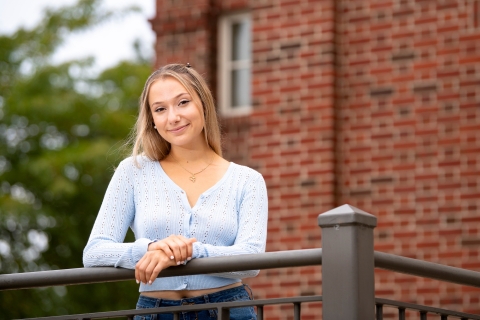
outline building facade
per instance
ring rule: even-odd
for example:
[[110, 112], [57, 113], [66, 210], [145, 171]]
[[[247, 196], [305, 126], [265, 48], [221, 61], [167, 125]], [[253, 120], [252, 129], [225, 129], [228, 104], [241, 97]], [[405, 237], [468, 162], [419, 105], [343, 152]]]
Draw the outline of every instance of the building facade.
[[[223, 127], [225, 158], [254, 168], [262, 173], [267, 183], [269, 198], [268, 251], [321, 247], [321, 233], [316, 221], [318, 214], [347, 203], [377, 216], [379, 224], [375, 230], [375, 248], [380, 251], [480, 271], [480, 90], [480, 0], [249, 0], [157, 0], [156, 16], [150, 21], [156, 34], [156, 65], [188, 62], [206, 76], [216, 98]], [[480, 314], [480, 290], [376, 270], [376, 296]], [[258, 298], [321, 294], [321, 268], [308, 268], [268, 270], [248, 281]], [[266, 309], [267, 319], [289, 319], [288, 307]], [[302, 311], [303, 319], [318, 319], [318, 305], [312, 305]]]

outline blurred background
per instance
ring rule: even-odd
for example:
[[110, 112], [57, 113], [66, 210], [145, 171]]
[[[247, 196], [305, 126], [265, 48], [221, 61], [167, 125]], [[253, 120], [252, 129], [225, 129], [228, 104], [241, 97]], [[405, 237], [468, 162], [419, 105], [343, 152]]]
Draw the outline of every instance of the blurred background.
[[[106, 188], [115, 166], [128, 152], [122, 146], [135, 120], [138, 97], [152, 68], [154, 34], [148, 21], [154, 14], [154, 1], [64, 1], [1, 1], [0, 6], [0, 267], [2, 273], [10, 273], [82, 267], [82, 252]], [[133, 281], [113, 284], [0, 292], [0, 318], [5, 319], [63, 314], [91, 310], [111, 310], [134, 306], [139, 290]], [[110, 299], [114, 292], [122, 294]]]
[[[149, 1], [142, 14], [131, 4], [144, 5], [143, 1], [115, 3], [83, 0], [44, 13], [25, 29], [8, 29], [0, 39], [0, 258], [2, 273], [81, 267], [81, 254], [115, 165], [130, 152], [123, 144], [134, 122], [138, 98], [144, 82], [153, 68], [169, 63], [190, 63], [205, 76], [214, 93], [222, 125], [225, 159], [255, 168], [265, 176], [269, 195], [268, 251], [321, 247], [321, 233], [316, 222], [317, 215], [347, 202], [378, 217], [374, 247], [380, 251], [480, 271], [480, 46], [480, 1], [476, 0], [271, 0]], [[0, 317], [10, 318], [133, 308], [138, 295], [134, 282], [1, 292]], [[376, 296], [479, 314], [480, 290], [376, 270]], [[254, 279], [247, 279], [257, 298], [321, 294], [321, 268], [266, 270]], [[289, 306], [265, 310], [269, 319], [290, 319]], [[319, 305], [302, 306], [302, 319], [319, 319]], [[94, 30], [119, 23], [101, 35], [100, 43], [94, 44]], [[134, 16], [148, 26], [135, 34], [139, 22], [127, 23]], [[85, 56], [97, 56], [96, 63]], [[109, 42], [119, 36], [117, 45]]]
[[[144, 0], [140, 1], [128, 0], [119, 1], [109, 0], [104, 0], [95, 4], [97, 11], [105, 13], [110, 12], [115, 14], [111, 17], [99, 20], [85, 28], [62, 34], [62, 42], [58, 44], [50, 58], [52, 63], [57, 64], [71, 60], [78, 60], [90, 57], [95, 58], [91, 66], [97, 73], [109, 67], [113, 67], [122, 60], [135, 60], [137, 52], [133, 45], [137, 41], [141, 47], [142, 55], [151, 59], [154, 55], [153, 44], [155, 40], [155, 36], [148, 21], [155, 13], [155, 0]], [[59, 0], [54, 2], [46, 0], [20, 0], [13, 2], [2, 1], [0, 9], [0, 33], [4, 35], [12, 35], [21, 28], [28, 29], [34, 29], [45, 17], [45, 10], [56, 10], [64, 6], [74, 6], [78, 0]]]

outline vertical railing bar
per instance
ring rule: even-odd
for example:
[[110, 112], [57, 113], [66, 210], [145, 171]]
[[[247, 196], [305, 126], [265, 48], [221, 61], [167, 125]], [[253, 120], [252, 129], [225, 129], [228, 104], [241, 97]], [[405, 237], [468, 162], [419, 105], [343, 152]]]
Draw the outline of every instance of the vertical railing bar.
[[173, 319], [176, 320], [180, 320], [179, 317], [179, 312], [174, 312], [173, 315]]
[[446, 315], [442, 314], [441, 316], [441, 320], [448, 320], [448, 315]]
[[376, 304], [376, 320], [383, 320], [383, 304]]
[[406, 314], [405, 308], [400, 307], [398, 308], [399, 314], [399, 320], [405, 320]]
[[301, 304], [299, 303], [294, 303], [294, 320], [298, 320], [302, 319], [300, 318], [301, 312]]
[[257, 320], [263, 320], [263, 315], [264, 307], [262, 304], [261, 306], [257, 306]]
[[427, 320], [427, 312], [425, 311], [420, 311], [420, 320]]
[[127, 319], [129, 320], [133, 320], [133, 317], [135, 316], [127, 316]]
[[217, 308], [218, 312], [218, 316], [217, 320], [229, 320], [230, 318], [230, 310], [229, 308], [219, 307]]

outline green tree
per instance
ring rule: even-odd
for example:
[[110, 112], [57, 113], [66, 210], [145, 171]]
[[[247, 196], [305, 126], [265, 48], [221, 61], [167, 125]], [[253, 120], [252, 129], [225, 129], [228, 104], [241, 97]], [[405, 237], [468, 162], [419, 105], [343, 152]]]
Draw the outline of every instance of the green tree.
[[[126, 155], [122, 146], [134, 123], [138, 105], [138, 97], [151, 70], [150, 65], [143, 56], [132, 62], [123, 62], [93, 78], [86, 71], [93, 61], [88, 59], [55, 65], [51, 63], [51, 56], [62, 42], [66, 34], [91, 27], [115, 14], [99, 11], [98, 0], [80, 0], [77, 4], [56, 10], [46, 10], [44, 19], [32, 30], [21, 29], [10, 36], [0, 36], [0, 273], [11, 273], [82, 267], [82, 253], [114, 168]], [[113, 283], [0, 292], [0, 318], [7, 319], [133, 308], [139, 291], [134, 281]]]

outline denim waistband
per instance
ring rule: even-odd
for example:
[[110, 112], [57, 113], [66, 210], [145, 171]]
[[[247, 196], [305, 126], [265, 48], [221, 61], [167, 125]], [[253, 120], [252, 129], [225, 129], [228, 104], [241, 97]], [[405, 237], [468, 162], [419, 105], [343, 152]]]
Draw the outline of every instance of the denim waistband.
[[175, 300], [156, 298], [140, 295], [139, 302], [140, 303], [142, 302], [152, 307], [160, 307], [175, 306], [193, 304], [203, 304], [213, 302], [220, 302], [227, 298], [245, 293], [246, 291], [244, 283], [243, 285], [232, 288], [227, 289], [218, 291], [213, 293], [203, 295], [189, 298], [183, 298], [179, 300]]

